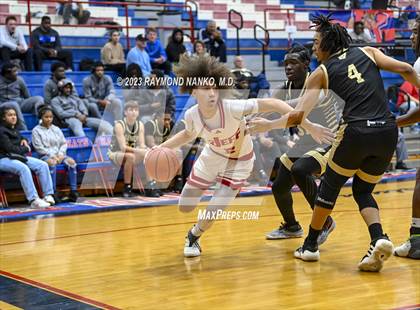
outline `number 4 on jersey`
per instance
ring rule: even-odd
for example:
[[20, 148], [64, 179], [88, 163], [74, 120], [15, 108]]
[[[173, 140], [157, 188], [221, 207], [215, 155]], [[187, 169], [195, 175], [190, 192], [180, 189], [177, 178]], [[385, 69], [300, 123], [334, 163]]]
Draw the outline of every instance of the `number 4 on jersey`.
[[348, 66], [348, 77], [351, 79], [356, 79], [357, 83], [359, 84], [364, 82], [365, 81], [362, 77], [362, 74], [358, 72], [358, 71], [355, 65], [353, 64], [352, 64]]

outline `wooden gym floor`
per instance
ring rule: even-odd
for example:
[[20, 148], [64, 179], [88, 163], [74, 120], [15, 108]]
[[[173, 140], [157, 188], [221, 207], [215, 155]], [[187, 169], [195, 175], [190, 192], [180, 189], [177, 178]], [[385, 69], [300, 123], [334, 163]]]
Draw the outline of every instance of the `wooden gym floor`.
[[[326, 243], [321, 248], [321, 262], [305, 263], [293, 258], [293, 251], [303, 242], [303, 238], [287, 240], [267, 241], [263, 235], [279, 225], [281, 220], [272, 196], [268, 196], [237, 199], [230, 209], [260, 211], [259, 220], [232, 220], [218, 221], [202, 238], [203, 255], [198, 259], [184, 259], [182, 252], [185, 233], [197, 219], [197, 210], [187, 215], [178, 212], [176, 206], [157, 207], [74, 216], [41, 219], [0, 224], [0, 309], [182, 309], [384, 309], [420, 307], [420, 261], [391, 257], [380, 273], [362, 273], [357, 271], [357, 264], [369, 247], [369, 238], [367, 230], [348, 189], [342, 191], [333, 215], [338, 225]], [[384, 229], [396, 246], [407, 239], [410, 221], [413, 181], [378, 185], [375, 197], [379, 202]], [[296, 215], [307, 232], [311, 214], [300, 192], [294, 195]], [[26, 306], [41, 296], [38, 308]], [[58, 305], [68, 305], [62, 307], [46, 306], [50, 299]], [[30, 296], [31, 289], [37, 292]]]

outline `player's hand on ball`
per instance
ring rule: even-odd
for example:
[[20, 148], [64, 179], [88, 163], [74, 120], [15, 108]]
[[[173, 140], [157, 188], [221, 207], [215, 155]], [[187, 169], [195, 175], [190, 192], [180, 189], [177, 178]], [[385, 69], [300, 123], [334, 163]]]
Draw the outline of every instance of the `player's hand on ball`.
[[331, 144], [334, 140], [335, 139], [335, 135], [330, 129], [314, 123], [310, 123], [307, 127], [308, 132], [317, 143], [322, 144]]
[[271, 121], [264, 118], [259, 117], [255, 117], [248, 122], [248, 128], [252, 135], [260, 132], [267, 132], [271, 130], [272, 129], [271, 126], [272, 122]]

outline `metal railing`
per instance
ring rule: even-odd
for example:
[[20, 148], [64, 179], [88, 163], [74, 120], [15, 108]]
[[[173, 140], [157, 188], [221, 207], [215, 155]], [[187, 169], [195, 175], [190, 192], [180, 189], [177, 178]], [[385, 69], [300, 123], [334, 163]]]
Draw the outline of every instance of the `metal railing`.
[[[197, 4], [192, 0], [187, 0], [185, 4], [170, 3], [172, 4], [143, 2], [139, 1], [135, 2], [102, 1], [89, 1], [85, 0], [77, 1], [70, 0], [69, 3], [91, 4], [104, 5], [109, 5], [113, 7], [120, 7], [124, 8], [125, 16], [125, 25], [73, 25], [53, 24], [52, 27], [83, 28], [89, 28], [93, 27], [98, 28], [113, 28], [122, 27], [126, 33], [126, 48], [130, 49], [130, 39], [129, 35], [130, 29], [142, 29], [146, 26], [129, 26], [129, 9], [134, 7], [139, 8], [143, 6], [161, 8], [165, 9], [169, 7], [174, 8], [178, 8], [181, 10], [187, 10], [189, 17], [189, 27], [177, 27], [183, 30], [189, 30], [192, 44], [195, 38], [194, 17], [193, 9], [191, 5], [195, 6], [195, 13], [197, 10]], [[32, 23], [31, 8], [31, 0], [26, 0], [28, 13], [27, 14], [27, 22], [19, 25], [28, 26], [29, 30], [29, 33], [32, 33], [32, 27], [35, 25]], [[52, 2], [55, 6], [58, 1], [52, 0], [37, 0], [37, 5], [41, 2], [47, 4]], [[169, 30], [174, 29], [174, 27], [157, 26], [156, 29]]]
[[[235, 29], [236, 27], [236, 38], [237, 54], [239, 57], [240, 53], [240, 44], [239, 29], [240, 31], [243, 27], [243, 17], [241, 13], [233, 9], [231, 9], [228, 13], [228, 23], [234, 27]], [[233, 21], [233, 14], [234, 14], [239, 17], [240, 22], [239, 25], [235, 24]]]
[[[266, 50], [270, 42], [270, 38], [269, 31], [265, 28], [258, 24], [255, 24], [254, 27], [254, 39], [261, 45], [262, 51], [262, 72], [265, 73], [265, 58]], [[257, 31], [258, 29], [262, 30], [264, 33], [264, 39], [259, 39], [257, 36]]]

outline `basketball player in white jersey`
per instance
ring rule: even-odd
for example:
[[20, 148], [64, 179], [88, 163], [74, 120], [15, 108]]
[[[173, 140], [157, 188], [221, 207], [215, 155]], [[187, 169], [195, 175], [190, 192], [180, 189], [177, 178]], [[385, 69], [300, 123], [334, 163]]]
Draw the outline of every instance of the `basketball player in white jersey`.
[[[251, 137], [246, 129], [246, 115], [265, 112], [276, 112], [285, 114], [293, 110], [290, 106], [281, 100], [271, 99], [227, 100], [229, 86], [220, 84], [222, 80], [231, 77], [230, 69], [212, 57], [200, 57], [194, 58], [182, 57], [176, 73], [178, 78], [184, 78], [184, 84], [179, 86], [182, 93], [188, 92], [196, 98], [197, 104], [189, 109], [185, 114], [186, 128], [163, 143], [161, 147], [177, 148], [199, 137], [203, 138], [206, 144], [195, 164], [180, 197], [179, 208], [181, 212], [190, 212], [195, 209], [206, 189], [216, 182], [220, 184], [216, 189], [206, 210], [206, 214], [213, 214], [219, 210], [224, 210], [236, 196], [241, 187], [252, 171], [254, 159], [253, 147]], [[185, 240], [184, 255], [188, 257], [200, 256], [201, 252], [199, 241], [200, 236], [211, 227], [214, 220], [208, 219], [200, 219], [189, 231]], [[332, 141], [333, 135], [329, 129], [307, 121], [302, 127], [310, 133], [316, 141], [320, 143]], [[191, 78], [209, 78], [208, 82], [203, 85], [192, 85]], [[210, 78], [215, 79], [213, 84]], [[284, 126], [289, 122], [286, 120]]]

